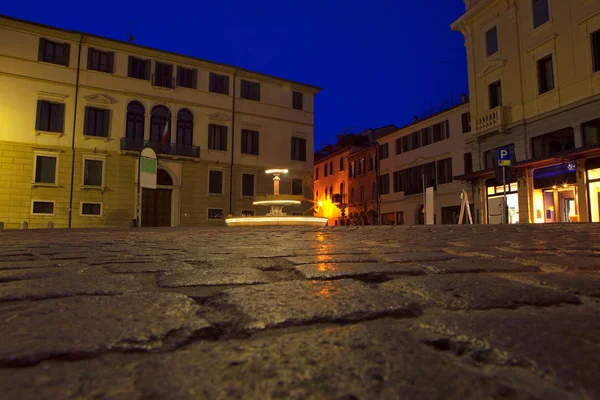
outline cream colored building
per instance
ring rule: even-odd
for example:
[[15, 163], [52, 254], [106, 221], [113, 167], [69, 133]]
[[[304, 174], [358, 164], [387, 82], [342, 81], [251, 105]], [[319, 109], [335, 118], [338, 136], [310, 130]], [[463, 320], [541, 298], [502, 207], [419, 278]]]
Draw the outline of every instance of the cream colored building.
[[[222, 223], [222, 215], [265, 214], [268, 210], [252, 207], [252, 196], [272, 193], [272, 178], [263, 173], [266, 168], [288, 168], [291, 173], [282, 178], [281, 193], [301, 194], [312, 201], [314, 98], [319, 88], [226, 65], [78, 32], [63, 30], [0, 16], [0, 196], [0, 220], [8, 228], [16, 228], [26, 221], [30, 227], [46, 227], [50, 220], [58, 227], [129, 226], [136, 217], [137, 169], [139, 150], [146, 145], [153, 147], [159, 155], [158, 189], [143, 189], [140, 206], [142, 226], [187, 226]], [[311, 209], [312, 203], [308, 201], [286, 211], [298, 213]]]
[[468, 149], [473, 155], [474, 172], [458, 178], [473, 183], [478, 189], [477, 204], [482, 222], [501, 223], [503, 187], [494, 177], [498, 148], [510, 148], [513, 153], [512, 180], [507, 188], [510, 223], [531, 223], [587, 221], [600, 222], [600, 0], [465, 0], [466, 12], [451, 27], [464, 35], [467, 56], [473, 132], [467, 138]]
[[469, 104], [463, 96], [463, 103], [436, 114], [420, 120], [416, 118], [413, 123], [385, 136], [378, 141], [380, 170], [379, 183], [381, 223], [385, 225], [416, 225], [425, 223], [424, 203], [424, 188], [435, 187], [433, 198], [434, 220], [435, 224], [446, 224], [457, 223], [460, 211], [462, 189], [471, 190], [466, 186], [452, 178], [456, 175], [461, 175], [471, 168], [471, 160], [465, 153], [464, 139], [469, 129]]

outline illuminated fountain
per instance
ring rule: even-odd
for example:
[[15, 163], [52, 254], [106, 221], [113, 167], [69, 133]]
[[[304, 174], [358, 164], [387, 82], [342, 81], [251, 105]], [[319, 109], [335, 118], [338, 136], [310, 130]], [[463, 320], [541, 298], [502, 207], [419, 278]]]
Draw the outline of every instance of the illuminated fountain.
[[290, 205], [300, 205], [304, 196], [294, 195], [281, 195], [279, 191], [280, 175], [289, 173], [287, 169], [269, 169], [264, 172], [273, 175], [274, 189], [273, 195], [261, 196], [256, 196], [253, 204], [261, 206], [270, 206], [270, 211], [264, 216], [232, 217], [225, 219], [227, 226], [319, 226], [323, 226], [327, 224], [327, 218], [300, 216], [289, 216], [283, 212], [283, 207]]

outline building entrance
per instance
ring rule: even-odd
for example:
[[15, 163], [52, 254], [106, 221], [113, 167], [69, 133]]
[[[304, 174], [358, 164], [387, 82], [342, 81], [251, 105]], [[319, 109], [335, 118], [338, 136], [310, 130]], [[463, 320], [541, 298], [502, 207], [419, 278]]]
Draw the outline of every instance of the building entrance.
[[144, 188], [142, 192], [142, 218], [141, 227], [171, 227], [171, 225], [173, 181], [169, 173], [162, 169], [158, 169], [157, 174], [157, 189], [150, 189]]
[[533, 202], [535, 211], [534, 220], [538, 223], [560, 223], [579, 222], [578, 196], [576, 182], [576, 167], [574, 163], [565, 163], [534, 170], [533, 177], [534, 181]]
[[[488, 219], [488, 224], [499, 224], [503, 223], [502, 218], [503, 213], [502, 209], [504, 202], [504, 186], [493, 178], [486, 181], [487, 191]], [[519, 222], [518, 186], [518, 183], [514, 181], [506, 184], [507, 218], [507, 222], [510, 224], [515, 224]]]

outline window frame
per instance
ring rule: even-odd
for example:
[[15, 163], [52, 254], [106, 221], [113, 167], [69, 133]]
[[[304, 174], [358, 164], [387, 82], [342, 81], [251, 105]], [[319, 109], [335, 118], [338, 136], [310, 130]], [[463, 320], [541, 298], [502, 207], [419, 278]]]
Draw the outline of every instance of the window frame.
[[[207, 149], [212, 151], [216, 151], [227, 152], [228, 132], [228, 125], [222, 125], [213, 123], [209, 123], [208, 132], [208, 138]], [[217, 127], [219, 128], [221, 148], [215, 148], [215, 141], [212, 136], [214, 132], [211, 131], [211, 128], [215, 128]]]
[[[54, 200], [50, 200], [33, 199], [31, 200], [30, 215], [33, 216], [55, 216], [56, 214], [56, 201]], [[53, 212], [51, 213], [34, 213], [34, 205], [36, 202], [45, 203], [52, 203], [53, 205]]]
[[[110, 136], [110, 132], [111, 118], [112, 114], [111, 109], [92, 106], [85, 106], [84, 115], [84, 124], [83, 135], [89, 137], [104, 138], [108, 139]], [[100, 112], [102, 113], [102, 134], [90, 133], [89, 128], [89, 120], [91, 111], [95, 112], [97, 117], [97, 113]], [[97, 126], [97, 118], [96, 120], [96, 128]]]
[[[223, 220], [225, 216], [224, 210], [223, 208], [207, 207], [207, 220], [212, 221], [214, 221]], [[210, 216], [210, 212], [211, 210], [215, 211], [219, 210], [222, 216], [221, 218], [211, 218]]]
[[[291, 179], [290, 188], [290, 193], [293, 195], [304, 195], [304, 179], [300, 178], [293, 178]], [[300, 187], [300, 193], [294, 193], [294, 181], [300, 181], [301, 186]]]
[[[220, 74], [212, 72], [209, 72], [209, 92], [212, 93], [222, 94], [228, 96], [229, 96], [229, 75]], [[217, 82], [222, 83], [222, 87], [223, 91], [218, 91], [217, 89], [220, 85], [216, 85]], [[220, 79], [222, 79], [222, 82], [219, 82]]]
[[[533, 28], [534, 30], [542, 26], [551, 21], [551, 12], [550, 5], [548, 0], [532, 0], [531, 4], [532, 14], [532, 22]], [[547, 15], [547, 19], [540, 23], [539, 24], [536, 20], [536, 1], [544, 1], [546, 5]]]
[[590, 34], [590, 41], [592, 48], [592, 70], [594, 74], [600, 72], [600, 28]]
[[[536, 60], [536, 64], [538, 85], [538, 95], [542, 95], [552, 91], [555, 89], [554, 66], [554, 58], [552, 53]], [[551, 84], [552, 85], [546, 86], [549, 82], [548, 82], [548, 72], [550, 72]], [[548, 61], [550, 68], [549, 66], [550, 71], [548, 71]], [[542, 78], [542, 70], [544, 75]]]
[[[106, 161], [105, 157], [83, 154], [82, 161], [82, 173], [81, 184], [83, 188], [98, 188], [105, 189], [105, 179]], [[101, 185], [86, 185], [85, 181], [86, 161], [102, 161], [101, 181]]]
[[382, 160], [389, 158], [389, 150], [388, 143], [384, 143], [379, 145], [379, 159]]
[[[213, 168], [209, 168], [208, 171], [207, 192], [208, 195], [224, 196], [224, 187], [225, 171], [221, 169]], [[219, 193], [211, 192], [210, 177], [211, 179], [211, 172], [220, 172], [221, 174], [221, 182], [220, 186], [221, 192]]]
[[[147, 81], [151, 79], [151, 65], [152, 63], [150, 59], [146, 59], [130, 55], [129, 54], [128, 60], [128, 64], [127, 77], [129, 78], [141, 80], [145, 80]], [[134, 73], [133, 62], [139, 63], [144, 63], [144, 72], [143, 77], [139, 76], [134, 76], [133, 71]]]
[[[66, 108], [65, 104], [61, 102], [38, 99], [36, 108], [35, 129], [38, 132], [47, 132], [61, 135], [65, 133], [65, 120]], [[49, 107], [47, 121], [42, 121], [43, 113], [43, 107]], [[52, 130], [53, 126], [52, 121], [56, 120], [60, 122], [59, 130]], [[52, 117], [54, 106], [58, 111], [59, 115], [54, 118]]]
[[466, 112], [461, 114], [462, 133], [464, 134], [466, 133], [470, 133], [472, 129], [471, 124], [471, 115], [470, 110]]
[[453, 182], [452, 156], [451, 157], [436, 161], [436, 183], [435, 181], [436, 186], [439, 185], [451, 183]]
[[[176, 67], [176, 78], [175, 87], [181, 87], [191, 89], [197, 89], [197, 78], [198, 70], [195, 68], [190, 68], [178, 65]], [[187, 78], [190, 78], [190, 82], [187, 82]], [[187, 75], [190, 74], [190, 76]]]
[[[247, 129], [242, 129], [240, 139], [241, 142], [240, 149], [241, 154], [254, 156], [258, 156], [259, 154], [260, 138], [259, 140], [260, 135], [259, 131], [255, 130]], [[250, 151], [245, 151], [248, 150], [244, 147], [250, 147]], [[246, 144], [246, 146], [243, 145]]]
[[[302, 137], [292, 136], [291, 139], [291, 152], [290, 157], [291, 161], [307, 162], [307, 142], [306, 138]], [[295, 141], [300, 145], [294, 146]], [[299, 154], [295, 154], [295, 150], [297, 150]], [[302, 157], [302, 153], [304, 153], [304, 157]], [[302, 151], [303, 149], [304, 147], [304, 151]], [[293, 157], [296, 156], [296, 158]], [[303, 142], [303, 147], [302, 145]]]
[[[56, 187], [58, 186], [59, 166], [59, 152], [54, 152], [34, 151], [34, 155], [33, 176], [32, 183], [37, 186], [47, 186]], [[56, 159], [55, 166], [55, 178], [53, 183], [41, 182], [36, 181], [36, 175], [37, 168], [38, 156], [47, 157], [52, 157]]]
[[340, 157], [339, 169], [341, 173], [342, 172], [345, 171], [345, 163], [343, 155], [342, 157]]
[[[101, 218], [103, 215], [103, 210], [104, 210], [103, 206], [103, 202], [102, 202], [81, 201], [80, 204], [80, 217], [82, 217]], [[100, 213], [98, 214], [84, 214], [83, 211], [83, 205], [85, 204], [89, 204], [100, 205]]]
[[[503, 105], [502, 86], [502, 80], [500, 79], [488, 84], [488, 96], [489, 106], [490, 110], [492, 110]], [[498, 92], [496, 92], [495, 101], [493, 104], [492, 101], [492, 87], [497, 88]], [[498, 104], [494, 103], [498, 100]], [[493, 106], [491, 105], [496, 104]], [[499, 97], [498, 95], [499, 92]]]
[[260, 82], [252, 81], [244, 79], [241, 79], [240, 84], [240, 98], [243, 99], [260, 102], [261, 100], [261, 86]]
[[[55, 65], [60, 65], [68, 67], [70, 62], [70, 44], [65, 42], [58, 42], [53, 40], [49, 40], [45, 38], [40, 38], [38, 44], [38, 61]], [[62, 53], [59, 58], [54, 53], [51, 57], [47, 57], [46, 54], [47, 45], [52, 45], [55, 49], [58, 47], [62, 47]], [[52, 52], [56, 53], [56, 51]]]
[[[485, 35], [486, 57], [488, 58], [494, 55], [499, 53], [499, 41], [498, 26], [496, 25], [486, 31]], [[490, 33], [494, 32], [495, 38], [495, 52], [490, 50], [494, 50], [494, 46], [490, 49], [491, 42], [490, 44]]]
[[[240, 196], [243, 198], [255, 197], [257, 192], [257, 174], [254, 172], [241, 172], [240, 177]], [[252, 176], [253, 178], [252, 195], [244, 194], [244, 175]]]
[[292, 108], [298, 110], [303, 110], [303, 92], [293, 91], [292, 94]]
[[[384, 174], [380, 175], [379, 190], [379, 194], [382, 195], [388, 195], [390, 192], [390, 187], [389, 183], [390, 179], [389, 173]], [[386, 185], [384, 185], [384, 182], [386, 182]]]
[[[112, 74], [114, 71], [114, 52], [106, 51], [101, 50], [93, 47], [88, 47], [87, 64], [87, 70], [94, 71], [104, 73]], [[102, 65], [101, 60], [102, 55], [107, 58], [106, 69], [101, 68]], [[94, 55], [98, 55], [98, 64], [96, 68], [94, 68]]]

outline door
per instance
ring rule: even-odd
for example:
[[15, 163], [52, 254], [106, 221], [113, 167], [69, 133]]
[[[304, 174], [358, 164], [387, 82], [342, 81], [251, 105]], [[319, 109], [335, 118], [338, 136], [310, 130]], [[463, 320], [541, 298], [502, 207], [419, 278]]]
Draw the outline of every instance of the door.
[[503, 197], [493, 197], [488, 199], [488, 206], [489, 220], [489, 224], [502, 224], [502, 218], [503, 214], [502, 210], [504, 202]]
[[171, 227], [171, 207], [172, 189], [148, 189], [144, 188], [142, 194], [142, 227]]

